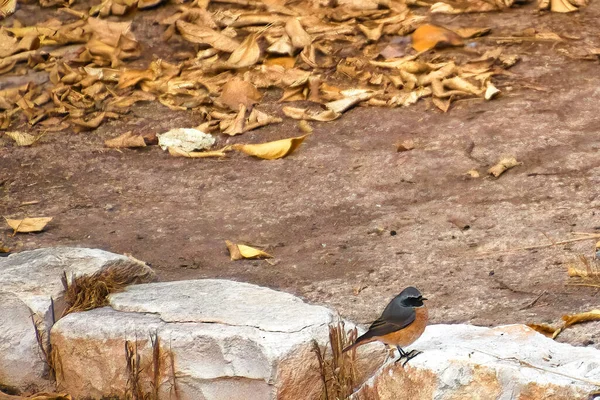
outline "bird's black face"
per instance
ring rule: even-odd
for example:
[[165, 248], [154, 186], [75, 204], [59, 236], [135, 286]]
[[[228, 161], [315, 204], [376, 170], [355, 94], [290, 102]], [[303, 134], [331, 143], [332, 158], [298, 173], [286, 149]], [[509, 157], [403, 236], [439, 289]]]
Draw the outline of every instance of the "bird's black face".
[[402, 300], [402, 305], [406, 307], [421, 307], [425, 306], [423, 301], [427, 299], [420, 296], [416, 297], [410, 296], [411, 297], [407, 297]]

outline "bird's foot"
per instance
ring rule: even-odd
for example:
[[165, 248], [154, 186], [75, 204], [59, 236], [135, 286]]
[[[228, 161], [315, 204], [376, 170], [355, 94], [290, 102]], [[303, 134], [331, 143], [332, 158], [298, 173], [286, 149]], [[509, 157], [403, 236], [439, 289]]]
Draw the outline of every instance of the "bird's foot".
[[422, 351], [416, 350], [412, 350], [407, 354], [406, 355], [406, 361], [402, 364], [403, 368], [409, 361], [417, 356], [422, 353]]

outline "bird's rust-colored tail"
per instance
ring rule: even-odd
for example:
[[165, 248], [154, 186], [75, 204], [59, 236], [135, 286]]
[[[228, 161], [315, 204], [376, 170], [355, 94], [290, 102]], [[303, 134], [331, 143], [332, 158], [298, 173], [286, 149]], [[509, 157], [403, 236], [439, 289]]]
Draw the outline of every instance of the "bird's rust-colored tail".
[[370, 342], [374, 340], [373, 338], [365, 338], [364, 336], [360, 336], [362, 337], [357, 338], [357, 340], [352, 344], [346, 347], [342, 350], [342, 353], [344, 353], [353, 349], [359, 346]]

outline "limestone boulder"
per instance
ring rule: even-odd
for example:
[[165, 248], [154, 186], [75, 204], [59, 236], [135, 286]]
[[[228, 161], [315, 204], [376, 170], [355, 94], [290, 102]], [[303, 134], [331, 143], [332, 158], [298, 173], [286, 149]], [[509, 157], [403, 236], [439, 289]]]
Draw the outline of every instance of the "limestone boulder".
[[[111, 396], [124, 397], [130, 392], [151, 393], [155, 390], [162, 399], [172, 398], [205, 400], [228, 399], [265, 399], [298, 400], [320, 398], [321, 378], [312, 340], [324, 345], [328, 339], [328, 326], [339, 318], [326, 307], [307, 304], [293, 295], [250, 284], [223, 280], [200, 280], [143, 284], [128, 287], [124, 292], [110, 295], [110, 307], [69, 315], [57, 322], [52, 331], [51, 342], [60, 366], [57, 376], [58, 387], [76, 398]], [[372, 358], [366, 357], [361, 369], [365, 375], [374, 372]]]
[[[66, 275], [68, 283], [80, 276], [91, 275], [118, 269], [126, 274], [132, 282], [148, 282], [154, 279], [154, 272], [142, 262], [123, 256], [96, 249], [57, 247], [16, 253], [4, 258], [0, 258], [0, 384], [16, 391], [29, 392], [53, 385], [46, 379], [48, 371], [44, 352], [48, 352], [47, 342], [54, 319], [60, 317], [63, 292], [62, 276]], [[39, 341], [36, 337], [36, 328], [39, 333]]]
[[400, 399], [423, 400], [467, 400], [471, 399], [526, 400], [566, 400], [587, 399], [600, 383], [600, 351], [591, 347], [576, 347], [551, 340], [523, 325], [513, 325], [487, 328], [464, 325], [434, 325], [428, 327], [423, 336], [409, 348], [424, 351], [403, 368], [401, 364], [387, 363], [350, 398], [354, 400], [385, 400]]

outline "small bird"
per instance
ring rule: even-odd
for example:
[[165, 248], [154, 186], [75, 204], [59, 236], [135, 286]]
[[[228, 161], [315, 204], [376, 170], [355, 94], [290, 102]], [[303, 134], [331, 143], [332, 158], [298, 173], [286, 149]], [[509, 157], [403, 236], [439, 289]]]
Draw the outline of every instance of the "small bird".
[[416, 350], [406, 353], [402, 348], [414, 343], [421, 336], [424, 331], [428, 321], [428, 311], [423, 301], [427, 299], [422, 296], [418, 289], [414, 287], [407, 287], [388, 304], [380, 317], [374, 322], [371, 325], [366, 333], [357, 338], [353, 344], [343, 349], [343, 353], [361, 345], [375, 341], [379, 341], [392, 347], [396, 347], [400, 356], [396, 361], [406, 358], [404, 365], [410, 360], [422, 352]]

